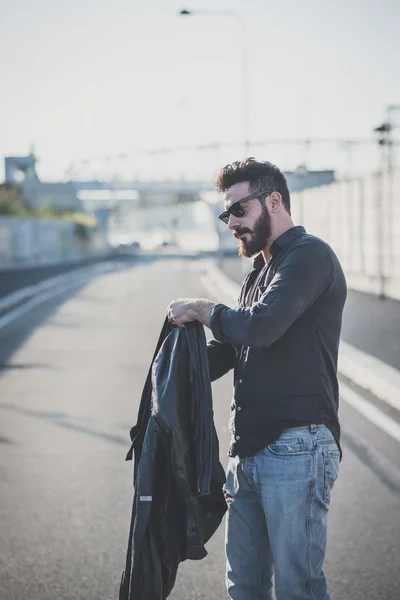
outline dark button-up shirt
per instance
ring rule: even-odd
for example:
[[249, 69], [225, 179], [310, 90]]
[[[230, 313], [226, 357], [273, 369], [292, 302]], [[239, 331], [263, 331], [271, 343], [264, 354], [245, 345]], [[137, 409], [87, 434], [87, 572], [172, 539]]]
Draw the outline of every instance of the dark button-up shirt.
[[275, 240], [270, 249], [271, 259], [267, 265], [262, 254], [256, 257], [253, 270], [246, 278], [242, 287], [237, 308], [233, 309], [217, 303], [211, 311], [210, 324], [215, 339], [209, 343], [208, 349], [211, 378], [215, 380], [234, 367], [234, 395], [231, 407], [229, 456], [250, 456], [277, 439], [284, 428], [306, 423], [322, 423], [328, 425], [339, 445], [337, 360], [343, 309], [346, 297], [346, 283], [339, 261], [330, 246], [318, 238], [307, 233], [303, 227], [298, 226], [290, 229]]

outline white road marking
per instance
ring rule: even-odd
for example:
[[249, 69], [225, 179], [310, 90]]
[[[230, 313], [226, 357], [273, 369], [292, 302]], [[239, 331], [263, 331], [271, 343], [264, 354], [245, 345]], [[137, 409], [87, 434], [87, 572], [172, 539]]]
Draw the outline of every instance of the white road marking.
[[48, 292], [43, 293], [36, 296], [19, 307], [6, 314], [6, 315], [0, 318], [0, 330], [2, 329], [17, 319], [29, 312], [37, 306], [60, 295], [68, 290], [71, 290], [83, 284], [83, 280], [78, 280], [77, 282], [62, 286]]
[[400, 412], [400, 374], [399, 370], [384, 362], [348, 344], [341, 340], [340, 344], [338, 368], [340, 373], [356, 383], [361, 387], [365, 389]]
[[[32, 310], [39, 305], [60, 295], [67, 291], [71, 291], [88, 282], [96, 276], [117, 271], [124, 267], [117, 263], [101, 263], [93, 267], [84, 268], [66, 273], [43, 281], [39, 285], [43, 284], [45, 289], [40, 293], [40, 289], [37, 294], [25, 302], [20, 306], [7, 312], [3, 317], [0, 317], [0, 330]], [[52, 281], [58, 283], [54, 287], [49, 287]], [[46, 286], [51, 288], [46, 291]]]
[[400, 443], [400, 425], [393, 419], [384, 413], [373, 404], [364, 398], [344, 383], [340, 383], [340, 397], [372, 423]]

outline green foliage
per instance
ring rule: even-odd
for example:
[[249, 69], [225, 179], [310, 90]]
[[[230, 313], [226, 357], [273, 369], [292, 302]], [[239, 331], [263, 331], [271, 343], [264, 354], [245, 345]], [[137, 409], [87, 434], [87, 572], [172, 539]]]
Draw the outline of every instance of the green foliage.
[[91, 232], [98, 226], [98, 221], [93, 217], [84, 213], [66, 211], [52, 205], [50, 202], [37, 209], [30, 208], [27, 204], [23, 192], [17, 187], [12, 185], [4, 184], [0, 186], [0, 215], [37, 219], [58, 220], [63, 220], [70, 221], [75, 223], [75, 232], [76, 236], [83, 240], [89, 240]]
[[8, 184], [0, 185], [0, 215], [17, 216], [21, 217], [25, 216], [27, 212], [27, 208], [23, 193], [16, 187]]
[[43, 205], [38, 208], [29, 210], [30, 215], [34, 218], [47, 219], [52, 220], [62, 218], [63, 211], [52, 205], [49, 201], [48, 203]]

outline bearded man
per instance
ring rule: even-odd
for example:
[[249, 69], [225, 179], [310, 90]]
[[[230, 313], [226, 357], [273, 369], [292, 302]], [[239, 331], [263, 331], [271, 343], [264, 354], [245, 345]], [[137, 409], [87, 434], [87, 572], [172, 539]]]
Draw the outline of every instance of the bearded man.
[[225, 493], [228, 509], [226, 524], [227, 592], [233, 600], [272, 600], [274, 586], [277, 600], [330, 600], [323, 566], [326, 550], [328, 514], [332, 488], [337, 477], [341, 458], [337, 362], [343, 310], [347, 292], [345, 278], [338, 259], [328, 244], [293, 223], [290, 211], [290, 196], [284, 174], [272, 163], [249, 158], [224, 166], [217, 176], [216, 187], [223, 195], [225, 209], [220, 216], [239, 241], [239, 255], [255, 258], [253, 271], [245, 278], [236, 309], [202, 298], [174, 300], [167, 309], [170, 321], [180, 326], [196, 319], [211, 329], [214, 337], [208, 347], [211, 380], [215, 380], [234, 368], [234, 391], [231, 405], [229, 461]]

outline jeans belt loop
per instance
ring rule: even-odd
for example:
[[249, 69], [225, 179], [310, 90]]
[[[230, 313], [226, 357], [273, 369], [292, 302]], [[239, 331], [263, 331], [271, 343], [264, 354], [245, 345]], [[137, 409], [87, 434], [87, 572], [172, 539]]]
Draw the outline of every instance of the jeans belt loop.
[[311, 433], [316, 433], [317, 429], [317, 425], [316, 424], [312, 424], [311, 423], [310, 428]]

